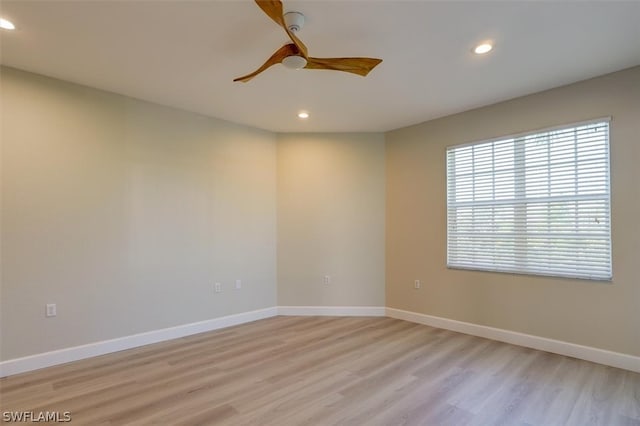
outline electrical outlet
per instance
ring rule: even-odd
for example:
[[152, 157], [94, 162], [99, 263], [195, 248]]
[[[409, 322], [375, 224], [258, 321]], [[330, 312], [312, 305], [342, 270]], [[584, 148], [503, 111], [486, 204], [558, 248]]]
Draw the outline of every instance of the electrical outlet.
[[421, 281], [419, 280], [415, 280], [414, 283], [414, 288], [416, 289], [420, 289], [421, 287]]
[[331, 283], [331, 276], [329, 275], [325, 275], [323, 278], [323, 284], [327, 285]]
[[55, 317], [57, 314], [57, 308], [56, 304], [46, 304], [45, 316], [48, 317]]
[[216, 282], [214, 286], [214, 289], [216, 293], [218, 293], [222, 292], [222, 288], [221, 283], [217, 282]]
[[240, 289], [242, 288], [242, 281], [239, 279], [238, 278], [235, 282], [235, 289], [239, 290]]

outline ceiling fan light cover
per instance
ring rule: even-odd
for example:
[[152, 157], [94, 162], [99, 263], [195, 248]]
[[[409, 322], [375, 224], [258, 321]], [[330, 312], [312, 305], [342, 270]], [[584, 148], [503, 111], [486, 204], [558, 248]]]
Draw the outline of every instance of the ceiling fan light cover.
[[300, 69], [304, 68], [307, 64], [307, 60], [304, 57], [300, 56], [294, 55], [293, 56], [289, 56], [285, 58], [282, 60], [282, 64], [287, 68], [292, 69]]

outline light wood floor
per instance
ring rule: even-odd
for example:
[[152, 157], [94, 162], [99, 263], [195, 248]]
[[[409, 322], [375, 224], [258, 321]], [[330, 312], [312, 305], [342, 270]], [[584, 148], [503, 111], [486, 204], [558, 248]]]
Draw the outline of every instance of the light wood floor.
[[640, 374], [534, 350], [388, 318], [276, 317], [256, 322], [14, 376], [0, 380], [1, 411], [71, 411], [72, 424], [85, 425], [116, 424], [271, 425], [511, 425], [640, 425]]

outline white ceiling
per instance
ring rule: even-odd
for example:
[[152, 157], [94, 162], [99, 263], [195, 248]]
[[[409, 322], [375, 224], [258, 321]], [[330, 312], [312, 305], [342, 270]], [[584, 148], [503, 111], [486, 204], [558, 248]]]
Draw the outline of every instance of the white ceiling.
[[[232, 79], [254, 70], [279, 47], [288, 41], [286, 34], [251, 1], [94, 1], [53, 1], [2, 0], [0, 15], [13, 21], [18, 28], [13, 32], [1, 31], [1, 61], [5, 65], [273, 131], [283, 132], [306, 131], [338, 132], [347, 131], [385, 131], [600, 75], [640, 64], [640, 1], [569, 2], [407, 1], [285, 1], [285, 10], [298, 10], [307, 16], [306, 26], [299, 35], [308, 47], [312, 57], [369, 56], [385, 59], [367, 78], [340, 72], [317, 70], [291, 71], [278, 64], [248, 83], [233, 83]], [[470, 52], [477, 42], [488, 39], [495, 41], [494, 51], [483, 57]], [[295, 114], [305, 108], [312, 116], [306, 121], [298, 120]]]

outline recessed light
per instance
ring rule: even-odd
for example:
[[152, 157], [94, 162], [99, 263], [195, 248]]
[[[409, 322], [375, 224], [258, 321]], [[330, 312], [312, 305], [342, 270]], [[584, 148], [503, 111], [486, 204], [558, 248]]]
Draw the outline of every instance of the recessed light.
[[479, 54], [485, 54], [492, 50], [493, 46], [491, 44], [487, 43], [484, 43], [480, 44], [474, 48], [474, 53]]
[[304, 111], [300, 111], [297, 116], [301, 119], [305, 119], [309, 118], [309, 113]]
[[3, 18], [0, 18], [0, 28], [8, 30], [13, 30], [15, 29], [15, 25], [10, 21]]

